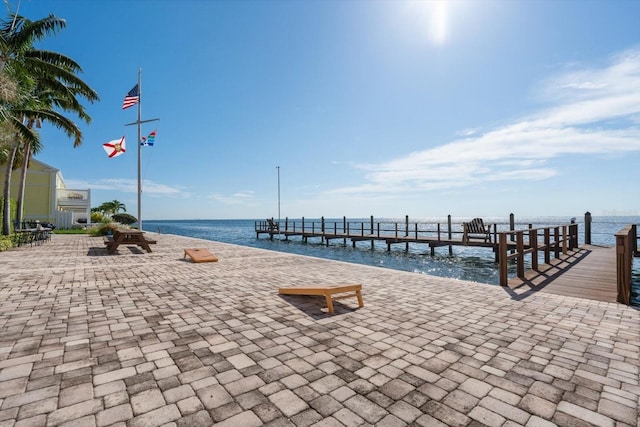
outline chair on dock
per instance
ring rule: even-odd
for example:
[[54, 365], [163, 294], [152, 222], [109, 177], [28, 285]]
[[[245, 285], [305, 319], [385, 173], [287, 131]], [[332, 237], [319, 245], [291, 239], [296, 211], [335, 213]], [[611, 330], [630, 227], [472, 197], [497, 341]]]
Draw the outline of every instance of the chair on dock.
[[467, 244], [470, 240], [470, 238], [482, 238], [484, 243], [491, 243], [491, 225], [484, 225], [482, 218], [475, 218], [469, 222], [463, 222], [463, 242]]
[[274, 221], [273, 217], [269, 219], [267, 219], [268, 231], [271, 233], [279, 233], [279, 223]]

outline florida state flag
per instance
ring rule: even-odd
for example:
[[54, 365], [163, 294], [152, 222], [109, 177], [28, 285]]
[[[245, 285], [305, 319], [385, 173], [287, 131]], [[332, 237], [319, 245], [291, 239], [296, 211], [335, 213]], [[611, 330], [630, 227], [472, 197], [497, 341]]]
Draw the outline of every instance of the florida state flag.
[[120, 139], [113, 140], [103, 144], [103, 147], [109, 158], [116, 157], [122, 154], [126, 151], [125, 136]]

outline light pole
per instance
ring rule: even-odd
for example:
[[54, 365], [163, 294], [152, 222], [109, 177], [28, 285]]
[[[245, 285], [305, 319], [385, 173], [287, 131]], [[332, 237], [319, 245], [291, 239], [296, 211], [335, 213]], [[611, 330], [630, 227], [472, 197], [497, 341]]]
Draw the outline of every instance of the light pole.
[[280, 210], [280, 166], [276, 166], [277, 172], [278, 195], [278, 239], [280, 239], [280, 221], [281, 217]]

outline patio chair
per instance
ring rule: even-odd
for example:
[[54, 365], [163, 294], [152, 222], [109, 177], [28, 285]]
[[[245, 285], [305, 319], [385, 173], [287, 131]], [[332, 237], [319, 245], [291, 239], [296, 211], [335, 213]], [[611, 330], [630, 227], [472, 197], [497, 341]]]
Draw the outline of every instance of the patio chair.
[[273, 218], [267, 219], [268, 231], [271, 233], [279, 233], [279, 223], [274, 221], [274, 219]]
[[471, 238], [478, 238], [482, 239], [486, 243], [491, 243], [491, 225], [484, 225], [482, 218], [475, 218], [469, 222], [463, 222], [463, 242], [468, 244]]

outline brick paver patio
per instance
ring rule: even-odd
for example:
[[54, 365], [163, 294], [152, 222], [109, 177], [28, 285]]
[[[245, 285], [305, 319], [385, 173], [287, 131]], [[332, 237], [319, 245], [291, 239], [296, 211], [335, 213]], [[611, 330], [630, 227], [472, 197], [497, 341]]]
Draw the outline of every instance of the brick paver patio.
[[[516, 299], [499, 287], [293, 255], [176, 236], [158, 235], [151, 254], [120, 246], [117, 255], [107, 255], [100, 237], [54, 235], [50, 243], [0, 252], [0, 426], [235, 426], [445, 426], [638, 426], [640, 345], [640, 312], [636, 308], [569, 297], [535, 294]], [[362, 283], [365, 307], [358, 309], [355, 298], [336, 302], [334, 317], [322, 312], [324, 298], [277, 295], [280, 286], [337, 284]], [[195, 264], [182, 260], [184, 247], [205, 247], [220, 258], [218, 263]]]

